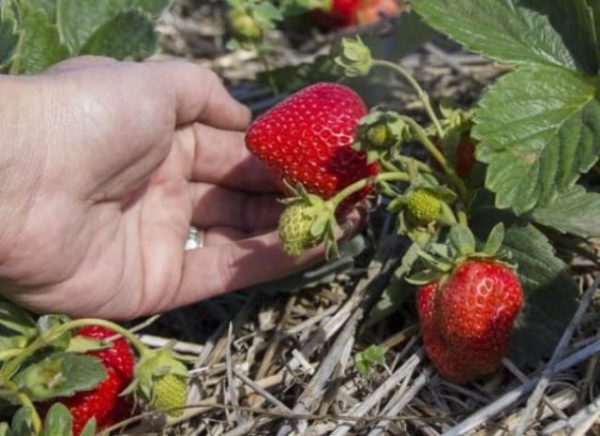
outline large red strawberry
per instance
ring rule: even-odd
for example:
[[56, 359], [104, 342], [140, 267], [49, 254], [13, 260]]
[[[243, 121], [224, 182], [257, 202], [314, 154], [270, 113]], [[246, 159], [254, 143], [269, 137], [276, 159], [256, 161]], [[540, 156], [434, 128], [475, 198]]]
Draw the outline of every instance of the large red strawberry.
[[[97, 430], [111, 425], [129, 416], [131, 409], [131, 401], [118, 395], [133, 381], [134, 356], [126, 340], [120, 338], [112, 342], [109, 348], [86, 353], [95, 356], [101, 359], [108, 376], [92, 390], [79, 392], [71, 397], [58, 400], [70, 409], [73, 419], [72, 429], [75, 436], [79, 435], [87, 422], [92, 418], [96, 418]], [[107, 338], [115, 335], [114, 331], [99, 326], [86, 326], [79, 330], [78, 335], [100, 339]]]
[[523, 295], [521, 285], [514, 271], [504, 264], [489, 260], [467, 260], [458, 265], [450, 276], [440, 281], [423, 286], [419, 291], [417, 301], [426, 352], [442, 376], [459, 383], [465, 383], [493, 372], [501, 365], [501, 360], [506, 354], [514, 322], [522, 305]]
[[[365, 152], [357, 152], [350, 147], [356, 136], [357, 123], [368, 112], [361, 98], [352, 90], [342, 85], [331, 83], [319, 83], [308, 87], [291, 96], [255, 120], [246, 133], [246, 142], [248, 149], [267, 165], [279, 180], [285, 179], [290, 185], [302, 184], [308, 192], [318, 195], [324, 199], [328, 199], [345, 187], [358, 180], [378, 174], [377, 164], [368, 164]], [[373, 187], [367, 187], [349, 198], [346, 205], [354, 203], [362, 199], [371, 191]]]

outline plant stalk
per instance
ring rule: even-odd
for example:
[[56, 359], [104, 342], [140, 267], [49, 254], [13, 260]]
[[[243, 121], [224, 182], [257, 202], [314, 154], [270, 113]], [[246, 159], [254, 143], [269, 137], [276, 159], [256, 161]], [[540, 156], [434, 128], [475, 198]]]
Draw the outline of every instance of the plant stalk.
[[429, 97], [427, 93], [422, 88], [409, 71], [400, 65], [386, 60], [375, 59], [371, 61], [373, 66], [379, 66], [390, 69], [399, 74], [411, 85], [424, 105], [426, 112], [434, 125], [439, 137], [442, 138], [444, 135], [441, 124], [434, 111]]
[[402, 119], [410, 126], [414, 133], [433, 158], [438, 162], [450, 179], [454, 186], [455, 186], [462, 201], [466, 204], [467, 200], [467, 193], [465, 185], [462, 179], [458, 175], [441, 152], [433, 143], [423, 128], [415, 121], [411, 117], [401, 116]]
[[369, 185], [384, 181], [404, 181], [408, 182], [411, 181], [411, 177], [406, 173], [397, 171], [395, 172], [388, 172], [379, 174], [379, 175], [366, 178], [353, 183], [342, 190], [329, 200], [334, 205], [334, 209], [349, 196], [363, 189]]

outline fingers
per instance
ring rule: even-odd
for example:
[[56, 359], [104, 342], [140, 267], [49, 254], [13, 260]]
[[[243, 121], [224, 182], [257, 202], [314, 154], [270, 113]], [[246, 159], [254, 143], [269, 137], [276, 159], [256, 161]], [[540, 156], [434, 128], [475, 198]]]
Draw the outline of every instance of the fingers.
[[117, 63], [116, 59], [100, 56], [93, 56], [89, 55], [87, 56], [82, 56], [69, 59], [58, 63], [45, 70], [45, 73], [49, 73], [52, 74], [68, 72], [86, 68], [104, 66]]
[[173, 90], [176, 105], [177, 125], [184, 125], [195, 121], [199, 121], [215, 127], [233, 130], [244, 130], [248, 125], [251, 115], [248, 108], [236, 101], [227, 91], [216, 74], [209, 70], [189, 62], [179, 61], [168, 61], [166, 62], [154, 62], [150, 63], [160, 75], [165, 84]]
[[209, 184], [201, 183], [191, 183], [190, 190], [193, 208], [192, 217], [192, 224], [202, 228], [217, 226], [226, 226], [245, 231], [251, 231], [276, 227], [283, 207], [277, 200], [277, 196], [266, 194], [249, 194], [239, 191], [232, 190]]
[[239, 230], [226, 227], [212, 227], [204, 231], [203, 242], [204, 247], [214, 246], [231, 244], [233, 242], [240, 240], [245, 239], [249, 236], [248, 233]]
[[193, 181], [206, 182], [248, 191], [263, 192], [277, 192], [277, 188], [266, 167], [245, 148], [243, 133], [217, 129], [203, 124], [195, 124], [178, 131], [178, 141], [186, 148], [195, 150], [189, 154], [194, 156], [192, 164], [191, 177]]
[[286, 255], [280, 247], [277, 233], [273, 231], [268, 233], [224, 245], [210, 246], [186, 252], [184, 270], [184, 274], [178, 296], [184, 304], [213, 297], [231, 291], [240, 289], [258, 283], [273, 280], [293, 273], [322, 258], [322, 252], [320, 248], [314, 249], [297, 260]]
[[[317, 247], [309, 250], [299, 258], [291, 258], [282, 251], [276, 230], [262, 234], [223, 245], [210, 246], [186, 252], [184, 262], [183, 275], [180, 287], [175, 304], [186, 304], [226, 293], [260, 283], [271, 281], [292, 274], [323, 258], [323, 247]], [[355, 233], [360, 225], [360, 217], [358, 213], [352, 213], [338, 235], [342, 238], [347, 237]]]

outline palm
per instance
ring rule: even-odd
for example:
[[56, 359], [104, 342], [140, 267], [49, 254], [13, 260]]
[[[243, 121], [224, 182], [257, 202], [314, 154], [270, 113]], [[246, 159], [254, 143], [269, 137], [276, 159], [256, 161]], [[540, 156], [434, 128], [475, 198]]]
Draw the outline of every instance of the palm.
[[[38, 186], [18, 241], [1, 267], [12, 272], [8, 296], [33, 309], [112, 318], [128, 318], [160, 311], [291, 273], [321, 253], [317, 249], [299, 261], [288, 258], [279, 249], [275, 228], [280, 210], [272, 183], [261, 165], [248, 154], [243, 145], [243, 130], [247, 122], [247, 113], [232, 100], [212, 75], [188, 64], [124, 64], [95, 59], [85, 59], [54, 68], [53, 75], [60, 126], [45, 126], [53, 132], [54, 144], [44, 150], [45, 164], [37, 182]], [[185, 252], [184, 247], [190, 223], [205, 229], [205, 247]]]

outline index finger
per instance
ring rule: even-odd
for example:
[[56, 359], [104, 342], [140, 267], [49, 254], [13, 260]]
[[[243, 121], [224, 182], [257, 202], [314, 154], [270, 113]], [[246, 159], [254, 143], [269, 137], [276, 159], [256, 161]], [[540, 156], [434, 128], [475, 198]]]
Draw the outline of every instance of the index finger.
[[244, 131], [252, 118], [249, 109], [234, 99], [225, 88], [216, 74], [210, 70], [186, 61], [166, 61], [162, 62], [153, 62], [152, 66], [172, 91], [175, 101], [177, 125], [180, 126], [198, 121], [217, 128]]

